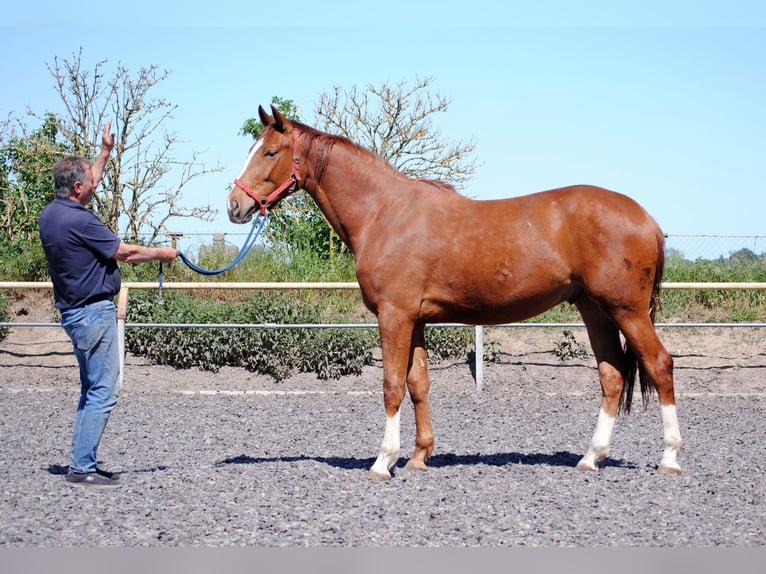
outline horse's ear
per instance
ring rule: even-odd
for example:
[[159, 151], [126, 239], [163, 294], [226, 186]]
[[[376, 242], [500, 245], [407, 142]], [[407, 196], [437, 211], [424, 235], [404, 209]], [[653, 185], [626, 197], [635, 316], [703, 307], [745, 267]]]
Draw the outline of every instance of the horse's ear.
[[286, 119], [282, 113], [272, 104], [271, 109], [274, 116], [275, 129], [280, 132], [283, 132], [286, 124]]
[[258, 112], [260, 120], [264, 127], [265, 127], [274, 123], [274, 119], [266, 113], [263, 107], [259, 105]]

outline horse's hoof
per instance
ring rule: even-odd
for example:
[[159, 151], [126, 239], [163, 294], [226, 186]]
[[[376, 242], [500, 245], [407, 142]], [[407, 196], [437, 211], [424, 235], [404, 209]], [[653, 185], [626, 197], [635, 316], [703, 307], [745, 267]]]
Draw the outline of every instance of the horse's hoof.
[[658, 469], [658, 473], [664, 475], [673, 476], [677, 476], [682, 474], [682, 470], [678, 465], [672, 466], [661, 464]]
[[576, 466], [576, 470], [583, 471], [587, 471], [594, 472], [599, 469], [594, 464], [581, 459]]
[[423, 471], [428, 471], [427, 465], [422, 461], [417, 461], [409, 460], [405, 467], [406, 470]]
[[367, 478], [379, 482], [384, 482], [390, 480], [392, 476], [390, 472], [382, 473], [378, 471], [370, 470], [367, 474]]

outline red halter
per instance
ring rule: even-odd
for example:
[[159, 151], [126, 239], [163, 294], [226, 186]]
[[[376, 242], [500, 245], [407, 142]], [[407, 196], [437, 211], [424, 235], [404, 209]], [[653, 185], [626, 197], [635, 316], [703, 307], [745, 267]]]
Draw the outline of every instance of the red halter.
[[299, 165], [299, 158], [297, 154], [298, 144], [298, 131], [293, 129], [294, 138], [293, 161], [291, 172], [288, 180], [278, 187], [271, 193], [267, 196], [260, 196], [247, 187], [241, 180], [235, 179], [233, 183], [243, 191], [260, 205], [260, 216], [265, 215], [269, 206], [282, 197], [283, 193], [286, 198], [299, 189], [301, 180], [298, 167]]

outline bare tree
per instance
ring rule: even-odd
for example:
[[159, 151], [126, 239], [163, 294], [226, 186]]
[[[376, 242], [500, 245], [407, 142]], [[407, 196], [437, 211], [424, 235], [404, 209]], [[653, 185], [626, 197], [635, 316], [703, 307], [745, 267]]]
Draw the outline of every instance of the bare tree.
[[55, 87], [66, 112], [58, 117], [60, 134], [71, 146], [72, 152], [87, 157], [94, 157], [100, 147], [102, 126], [109, 117], [113, 119], [112, 127], [117, 136], [113, 153], [106, 167], [104, 185], [94, 198], [94, 210], [111, 229], [133, 243], [148, 236], [150, 243], [167, 231], [167, 222], [173, 218], [195, 218], [211, 222], [218, 211], [210, 206], [189, 208], [181, 205], [182, 192], [190, 182], [204, 175], [222, 171], [221, 165], [208, 168], [199, 161], [199, 154], [194, 151], [190, 160], [178, 160], [172, 154], [174, 146], [179, 143], [176, 134], [166, 131], [166, 126], [177, 106], [162, 98], [152, 98], [148, 92], [171, 74], [153, 65], [133, 75], [122, 65], [118, 65], [109, 79], [105, 78], [105, 60], [99, 62], [91, 69], [84, 67], [81, 50], [69, 59], [55, 60], [48, 68], [55, 81]]
[[429, 78], [417, 79], [411, 86], [402, 81], [395, 85], [384, 83], [377, 85], [369, 85], [362, 91], [355, 85], [345, 91], [336, 85], [330, 92], [323, 92], [314, 107], [319, 129], [345, 136], [384, 158], [400, 171], [412, 177], [425, 177], [447, 181], [460, 188], [474, 175], [477, 166], [474, 158], [475, 146], [472, 142], [452, 142], [443, 137], [432, 121], [435, 114], [446, 112], [451, 103], [449, 99], [429, 91], [434, 79]]

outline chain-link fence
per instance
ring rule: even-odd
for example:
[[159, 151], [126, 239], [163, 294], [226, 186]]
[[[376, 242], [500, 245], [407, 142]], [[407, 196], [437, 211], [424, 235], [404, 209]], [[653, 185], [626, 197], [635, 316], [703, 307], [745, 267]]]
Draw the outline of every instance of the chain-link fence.
[[684, 259], [691, 261], [695, 261], [700, 259], [713, 261], [728, 260], [739, 255], [761, 258], [766, 257], [766, 235], [744, 235], [706, 234], [666, 234], [666, 252], [678, 254]]

